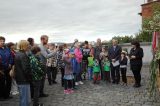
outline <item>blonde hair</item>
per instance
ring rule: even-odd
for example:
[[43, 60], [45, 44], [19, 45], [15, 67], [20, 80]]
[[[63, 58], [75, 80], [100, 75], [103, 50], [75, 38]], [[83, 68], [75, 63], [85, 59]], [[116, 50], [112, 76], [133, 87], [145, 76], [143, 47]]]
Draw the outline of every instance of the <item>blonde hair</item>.
[[26, 40], [21, 40], [18, 45], [18, 49], [21, 50], [26, 50], [28, 48], [29, 44], [30, 43]]

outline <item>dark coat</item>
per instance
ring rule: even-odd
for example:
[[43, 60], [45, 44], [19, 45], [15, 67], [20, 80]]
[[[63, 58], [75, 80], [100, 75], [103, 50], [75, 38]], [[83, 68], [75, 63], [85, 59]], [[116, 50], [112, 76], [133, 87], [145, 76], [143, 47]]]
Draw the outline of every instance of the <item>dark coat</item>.
[[134, 59], [130, 59], [131, 70], [132, 69], [138, 67], [142, 67], [142, 59], [144, 55], [143, 50], [142, 48], [135, 48], [137, 49], [132, 48], [130, 51], [130, 56], [129, 54], [130, 57], [133, 56], [137, 57]]
[[120, 65], [127, 65], [128, 60], [127, 57], [124, 57], [122, 61], [121, 57], [119, 61], [120, 63]]
[[28, 63], [30, 63], [29, 58], [25, 52], [21, 51], [20, 51], [16, 53], [15, 58], [15, 77], [17, 84], [29, 84], [29, 82], [30, 82], [32, 77], [31, 74], [30, 64]]
[[113, 59], [117, 60], [116, 61], [120, 59], [121, 55], [122, 49], [121, 47], [117, 45], [115, 51], [114, 48], [115, 47], [111, 46], [108, 51], [109, 60], [111, 61]]

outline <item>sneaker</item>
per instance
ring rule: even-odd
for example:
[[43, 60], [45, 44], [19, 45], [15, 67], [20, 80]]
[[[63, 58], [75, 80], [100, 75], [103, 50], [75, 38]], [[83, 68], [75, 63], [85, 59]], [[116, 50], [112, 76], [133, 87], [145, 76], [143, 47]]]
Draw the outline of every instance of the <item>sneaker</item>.
[[81, 81], [79, 81], [79, 84], [83, 85], [84, 83]]
[[17, 91], [13, 92], [12, 91], [12, 95], [18, 95], [20, 93]]
[[64, 94], [69, 94], [71, 93], [67, 90], [64, 90]]
[[50, 95], [46, 94], [40, 94], [39, 98], [40, 97], [48, 97]]
[[75, 82], [76, 87], [78, 85], [80, 84], [77, 82]]
[[71, 93], [74, 93], [74, 90], [70, 89], [67, 90]]

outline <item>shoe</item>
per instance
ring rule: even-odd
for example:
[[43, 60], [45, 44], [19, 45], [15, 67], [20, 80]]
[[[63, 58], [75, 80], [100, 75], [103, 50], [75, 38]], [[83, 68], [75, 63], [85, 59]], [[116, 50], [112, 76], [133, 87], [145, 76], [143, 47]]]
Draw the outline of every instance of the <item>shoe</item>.
[[46, 94], [40, 94], [40, 97], [48, 97], [50, 95]]
[[12, 95], [18, 95], [20, 93], [17, 91], [13, 92], [12, 91]]
[[141, 87], [141, 84], [136, 84], [135, 88], [137, 88]]
[[70, 89], [68, 89], [68, 92], [73, 93], [74, 93], [74, 90]]
[[75, 85], [78, 86], [80, 84], [77, 82], [75, 82]]
[[115, 81], [112, 81], [112, 84], [115, 84]]
[[50, 83], [49, 81], [49, 85], [52, 85], [51, 81]]
[[53, 81], [53, 84], [57, 84], [57, 82], [55, 81]]
[[71, 93], [67, 90], [64, 90], [64, 94], [69, 94]]
[[79, 84], [83, 85], [84, 83], [81, 81], [79, 81]]
[[13, 98], [12, 96], [8, 96], [10, 97], [6, 97], [3, 99], [9, 100]]
[[39, 103], [36, 105], [32, 105], [35, 106], [43, 106], [45, 105], [41, 103], [40, 105]]
[[0, 98], [0, 101], [6, 101], [6, 99], [2, 98]]

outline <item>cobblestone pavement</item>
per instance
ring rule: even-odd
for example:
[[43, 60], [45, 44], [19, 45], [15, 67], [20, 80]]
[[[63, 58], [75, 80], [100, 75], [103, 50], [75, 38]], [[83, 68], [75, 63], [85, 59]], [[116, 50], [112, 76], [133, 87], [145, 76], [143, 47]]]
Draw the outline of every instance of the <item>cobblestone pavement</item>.
[[[48, 92], [49, 96], [50, 97], [45, 98], [41, 98], [40, 101], [41, 102], [45, 104], [45, 106], [160, 106], [160, 100], [152, 100], [152, 98], [149, 98], [147, 91], [147, 85], [148, 81], [149, 69], [146, 67], [144, 67], [142, 71], [142, 87], [140, 88], [133, 88], [132, 85], [134, 84], [130, 84], [126, 87], [120, 86], [122, 85], [118, 85], [106, 84], [103, 80], [99, 85], [95, 85], [90, 81], [84, 81], [84, 85], [80, 85], [76, 91], [72, 94], [66, 95], [63, 93], [63, 89], [61, 86], [60, 81], [58, 81], [59, 83], [55, 85], [50, 86], [49, 87], [47, 81], [45, 88], [47, 94]], [[14, 96], [14, 98], [8, 101], [3, 101], [5, 102], [0, 101], [0, 106], [18, 106], [18, 100], [19, 102], [18, 96]]]

